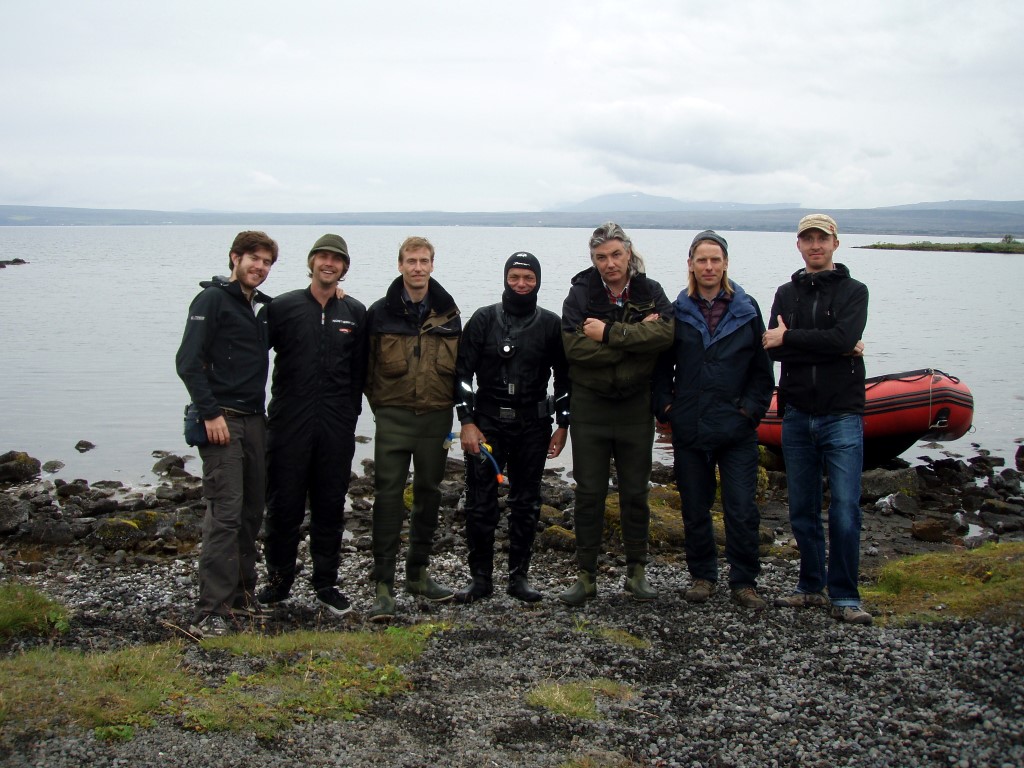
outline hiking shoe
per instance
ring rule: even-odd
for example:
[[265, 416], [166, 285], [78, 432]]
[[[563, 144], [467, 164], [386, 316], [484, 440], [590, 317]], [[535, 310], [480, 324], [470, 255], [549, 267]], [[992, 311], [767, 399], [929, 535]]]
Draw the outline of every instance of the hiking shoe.
[[792, 608], [827, 607], [831, 604], [829, 600], [823, 593], [811, 593], [795, 592], [788, 595], [775, 598], [774, 603], [775, 607]]
[[702, 603], [708, 601], [717, 589], [715, 583], [705, 579], [696, 579], [691, 587], [685, 591], [683, 596], [686, 601], [694, 603]]
[[839, 622], [863, 625], [870, 625], [873, 621], [872, 615], [858, 606], [833, 606], [830, 613], [831, 617]]
[[287, 600], [290, 594], [290, 585], [285, 585], [279, 582], [271, 581], [258, 592], [256, 598], [257, 602], [263, 605], [272, 605]]
[[227, 635], [232, 631], [232, 627], [226, 618], [217, 614], [208, 614], [198, 621], [189, 626], [189, 632], [194, 635], [199, 639], [203, 639], [209, 637], [218, 637]]
[[330, 587], [316, 592], [317, 601], [331, 613], [336, 616], [342, 616], [348, 613], [352, 607], [350, 602], [344, 594], [339, 591], [336, 587]]
[[737, 605], [757, 611], [764, 610], [767, 606], [766, 601], [759, 596], [753, 587], [742, 587], [731, 590], [731, 601]]

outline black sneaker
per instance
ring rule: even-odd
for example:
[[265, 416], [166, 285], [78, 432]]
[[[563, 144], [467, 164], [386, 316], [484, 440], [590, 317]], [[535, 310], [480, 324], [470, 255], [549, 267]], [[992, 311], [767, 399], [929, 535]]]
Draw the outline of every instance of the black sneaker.
[[335, 616], [342, 616], [348, 613], [351, 609], [351, 603], [344, 594], [334, 587], [331, 587], [317, 592], [317, 601]]
[[262, 588], [257, 594], [256, 599], [259, 604], [266, 605], [270, 605], [282, 602], [288, 599], [290, 592], [290, 585], [287, 586], [279, 582], [272, 581]]

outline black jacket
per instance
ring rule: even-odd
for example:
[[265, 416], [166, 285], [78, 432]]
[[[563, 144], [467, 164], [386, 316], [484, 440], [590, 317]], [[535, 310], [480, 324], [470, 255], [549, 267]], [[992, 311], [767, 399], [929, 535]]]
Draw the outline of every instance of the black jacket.
[[782, 363], [778, 399], [780, 414], [787, 404], [813, 415], [848, 413], [863, 413], [865, 404], [865, 367], [863, 357], [848, 354], [862, 338], [867, 321], [868, 291], [865, 285], [853, 279], [845, 265], [836, 263], [833, 270], [811, 273], [802, 269], [793, 274], [791, 281], [779, 287], [773, 303], [769, 328], [777, 327], [780, 314], [787, 327], [782, 346], [768, 350], [772, 359]]
[[266, 313], [260, 305], [270, 302], [270, 297], [257, 290], [253, 292], [253, 304], [246, 299], [238, 282], [216, 279], [199, 283], [205, 289], [192, 301], [181, 343], [176, 356], [176, 369], [203, 419], [216, 418], [226, 408], [246, 413], [260, 414], [264, 412], [268, 363]]
[[[603, 397], [626, 398], [642, 393], [649, 394], [651, 378], [659, 353], [672, 344], [674, 322], [671, 305], [659, 283], [639, 273], [630, 279], [630, 300], [620, 307], [610, 302], [598, 270], [592, 266], [576, 275], [563, 305], [561, 329], [573, 387], [581, 386]], [[591, 317], [606, 321], [604, 342], [598, 342], [586, 337], [582, 330], [583, 321]], [[660, 320], [649, 323], [641, 322], [650, 313], [659, 313]]]
[[360, 413], [366, 372], [366, 349], [367, 343], [366, 310], [362, 303], [347, 294], [342, 300], [332, 297], [323, 308], [308, 287], [277, 296], [266, 310], [270, 345], [276, 351], [272, 383], [272, 398], [268, 411], [272, 428], [296, 424], [311, 413], [321, 420], [340, 415], [349, 421]]
[[[662, 354], [655, 374], [653, 406], [660, 421], [671, 421], [674, 445], [710, 451], [751, 437], [769, 406], [775, 382], [772, 363], [762, 344], [764, 326], [758, 304], [734, 282], [735, 292], [712, 336], [697, 303], [684, 290], [674, 303], [676, 319], [674, 346]], [[672, 405], [669, 420], [664, 412], [667, 405]]]
[[[475, 405], [527, 409], [542, 403], [547, 398], [549, 381], [554, 373], [555, 412], [559, 426], [568, 427], [569, 411], [569, 395], [568, 368], [562, 343], [559, 317], [550, 311], [539, 307], [525, 316], [510, 315], [500, 303], [478, 309], [466, 325], [460, 343], [456, 366], [455, 399], [457, 414], [461, 424], [472, 420], [474, 415], [473, 378], [477, 381]], [[514, 350], [510, 355], [503, 356], [500, 351], [506, 344]]]

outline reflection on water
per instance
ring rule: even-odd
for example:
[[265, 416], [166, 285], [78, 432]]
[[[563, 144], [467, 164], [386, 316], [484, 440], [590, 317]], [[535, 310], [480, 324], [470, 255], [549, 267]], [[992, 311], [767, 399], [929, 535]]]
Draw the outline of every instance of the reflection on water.
[[[0, 419], [0, 451], [22, 449], [44, 461], [57, 458], [67, 464], [60, 477], [152, 482], [150, 451], [157, 449], [188, 453], [181, 436], [181, 410], [188, 397], [173, 364], [188, 305], [202, 279], [227, 272], [227, 249], [239, 229], [261, 227], [250, 223], [237, 226], [29, 228], [0, 227], [0, 259], [25, 258], [30, 264], [0, 270], [0, 304], [3, 308], [3, 415]], [[845, 234], [836, 257], [870, 288], [871, 306], [865, 338], [869, 376], [933, 366], [961, 378], [972, 388], [976, 400], [975, 432], [946, 447], [968, 455], [972, 440], [1000, 455], [1012, 458], [1016, 439], [1023, 435], [1019, 402], [1024, 396], [1024, 362], [1016, 338], [1024, 260], [1013, 256], [853, 250], [850, 246], [883, 240], [908, 242], [916, 238]], [[498, 301], [504, 260], [515, 250], [532, 251], [542, 262], [541, 304], [558, 313], [572, 275], [588, 265], [587, 229], [500, 228], [308, 227], [265, 227], [281, 246], [281, 256], [264, 288], [271, 295], [307, 284], [305, 257], [311, 244], [326, 231], [340, 231], [349, 243], [353, 264], [344, 288], [367, 304], [381, 296], [397, 273], [397, 246], [409, 234], [425, 234], [437, 247], [434, 277], [452, 293], [466, 317], [477, 307]], [[731, 274], [769, 313], [775, 288], [801, 265], [793, 234], [729, 232]], [[685, 283], [685, 254], [694, 231], [636, 230], [630, 232], [652, 275], [672, 298]], [[983, 258], [985, 274], [996, 276], [980, 291], [963, 287], [964, 265]], [[373, 437], [373, 424], [368, 408], [359, 422], [358, 433]], [[97, 444], [96, 450], [79, 456], [72, 448], [82, 438]], [[658, 444], [656, 459], [670, 463], [670, 447]], [[372, 443], [357, 445], [357, 460], [372, 455]], [[904, 458], [936, 453], [935, 449], [913, 448]], [[555, 465], [568, 465], [569, 448]]]

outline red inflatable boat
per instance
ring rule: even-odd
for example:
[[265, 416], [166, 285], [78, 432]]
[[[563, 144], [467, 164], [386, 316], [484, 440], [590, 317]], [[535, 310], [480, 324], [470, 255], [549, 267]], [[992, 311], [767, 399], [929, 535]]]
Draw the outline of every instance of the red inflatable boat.
[[[948, 441], [962, 437], [972, 426], [974, 400], [969, 388], [958, 379], [936, 369], [922, 369], [873, 377], [866, 380], [866, 403], [864, 419], [864, 467], [875, 467], [899, 455], [921, 440]], [[781, 453], [782, 422], [774, 394], [769, 410], [758, 429], [759, 442], [775, 452]]]

